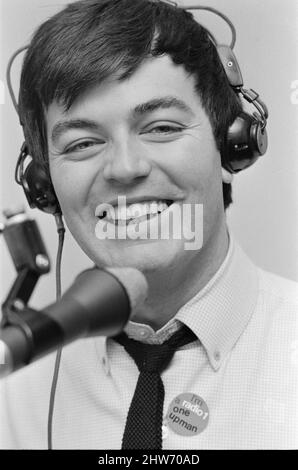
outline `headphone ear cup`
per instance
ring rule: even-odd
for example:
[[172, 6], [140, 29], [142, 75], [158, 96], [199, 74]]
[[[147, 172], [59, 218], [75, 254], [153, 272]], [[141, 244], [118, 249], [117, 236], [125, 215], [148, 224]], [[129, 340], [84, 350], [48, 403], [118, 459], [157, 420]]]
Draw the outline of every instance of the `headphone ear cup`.
[[37, 208], [47, 213], [52, 214], [61, 213], [61, 209], [52, 184], [50, 177], [42, 166], [32, 160], [25, 170], [21, 181], [26, 197], [31, 208]]
[[266, 129], [263, 129], [262, 122], [253, 115], [243, 112], [235, 119], [235, 120], [228, 130], [225, 148], [225, 165], [226, 169], [234, 173], [238, 172], [252, 165], [258, 158], [266, 152], [268, 144], [267, 134]]
[[256, 120], [256, 126], [251, 130], [255, 133], [254, 134], [252, 138], [254, 139], [256, 152], [258, 152], [258, 156], [261, 156], [265, 154], [267, 150], [268, 146], [268, 139], [267, 132], [265, 128], [263, 128], [262, 123], [258, 120]]

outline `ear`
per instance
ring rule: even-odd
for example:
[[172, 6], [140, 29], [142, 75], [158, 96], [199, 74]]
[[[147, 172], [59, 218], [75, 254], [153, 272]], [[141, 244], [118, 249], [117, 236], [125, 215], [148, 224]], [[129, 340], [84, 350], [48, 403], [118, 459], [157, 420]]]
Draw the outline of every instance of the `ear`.
[[232, 183], [233, 179], [233, 177], [234, 175], [226, 170], [223, 166], [222, 168], [222, 181], [227, 184], [228, 184]]

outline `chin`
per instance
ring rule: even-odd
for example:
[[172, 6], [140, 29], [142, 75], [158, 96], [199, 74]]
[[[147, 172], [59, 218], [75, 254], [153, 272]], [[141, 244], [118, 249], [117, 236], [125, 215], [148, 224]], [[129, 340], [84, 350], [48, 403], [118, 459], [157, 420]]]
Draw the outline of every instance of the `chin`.
[[110, 243], [105, 243], [87, 250], [84, 250], [87, 254], [98, 267], [102, 268], [106, 266], [111, 267], [133, 267], [145, 273], [161, 271], [169, 269], [177, 265], [181, 256], [183, 248], [183, 241], [171, 240], [162, 240], [152, 241], [144, 240], [126, 241], [121, 242], [116, 240]]

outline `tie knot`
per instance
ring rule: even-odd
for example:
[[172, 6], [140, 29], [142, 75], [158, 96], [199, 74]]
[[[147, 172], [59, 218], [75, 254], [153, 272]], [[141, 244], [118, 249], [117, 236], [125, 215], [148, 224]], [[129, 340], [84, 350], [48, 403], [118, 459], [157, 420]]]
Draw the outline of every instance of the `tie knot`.
[[125, 349], [131, 356], [135, 361], [141, 373], [142, 372], [160, 372], [165, 369], [168, 364], [172, 358], [175, 350], [165, 343], [161, 345], [153, 345], [141, 343], [133, 340], [128, 340], [133, 343], [124, 345]]
[[128, 354], [133, 358], [140, 372], [144, 372], [155, 373], [153, 372], [161, 373], [167, 366], [171, 360], [176, 350], [186, 344], [197, 339], [196, 335], [184, 325], [183, 327], [176, 332], [171, 338], [161, 345], [151, 344], [146, 344], [129, 338], [124, 332], [114, 338], [117, 342], [123, 345]]

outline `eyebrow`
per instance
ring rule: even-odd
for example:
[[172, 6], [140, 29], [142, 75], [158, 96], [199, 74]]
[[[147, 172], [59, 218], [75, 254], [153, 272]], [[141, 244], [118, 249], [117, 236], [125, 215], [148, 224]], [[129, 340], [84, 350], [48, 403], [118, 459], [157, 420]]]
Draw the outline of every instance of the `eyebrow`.
[[51, 139], [54, 144], [63, 134], [69, 130], [75, 129], [98, 130], [98, 125], [95, 121], [87, 119], [69, 119], [71, 120], [60, 121], [54, 125], [51, 135]]
[[145, 103], [137, 105], [134, 109], [133, 112], [134, 115], [143, 115], [161, 109], [177, 108], [177, 109], [188, 113], [194, 115], [194, 114], [190, 107], [183, 101], [173, 96], [165, 96], [167, 97], [157, 98], [153, 99]]
[[[135, 117], [139, 117], [151, 113], [160, 109], [166, 109], [175, 108], [179, 110], [187, 113], [194, 116], [192, 109], [183, 101], [173, 96], [167, 96], [165, 97], [152, 99], [144, 103], [139, 104], [133, 109], [131, 114]], [[76, 129], [82, 129], [89, 130], [98, 131], [100, 126], [96, 121], [88, 119], [76, 118], [78, 119], [72, 119], [60, 121], [54, 125], [51, 135], [51, 139], [54, 144], [63, 134], [69, 130]]]

